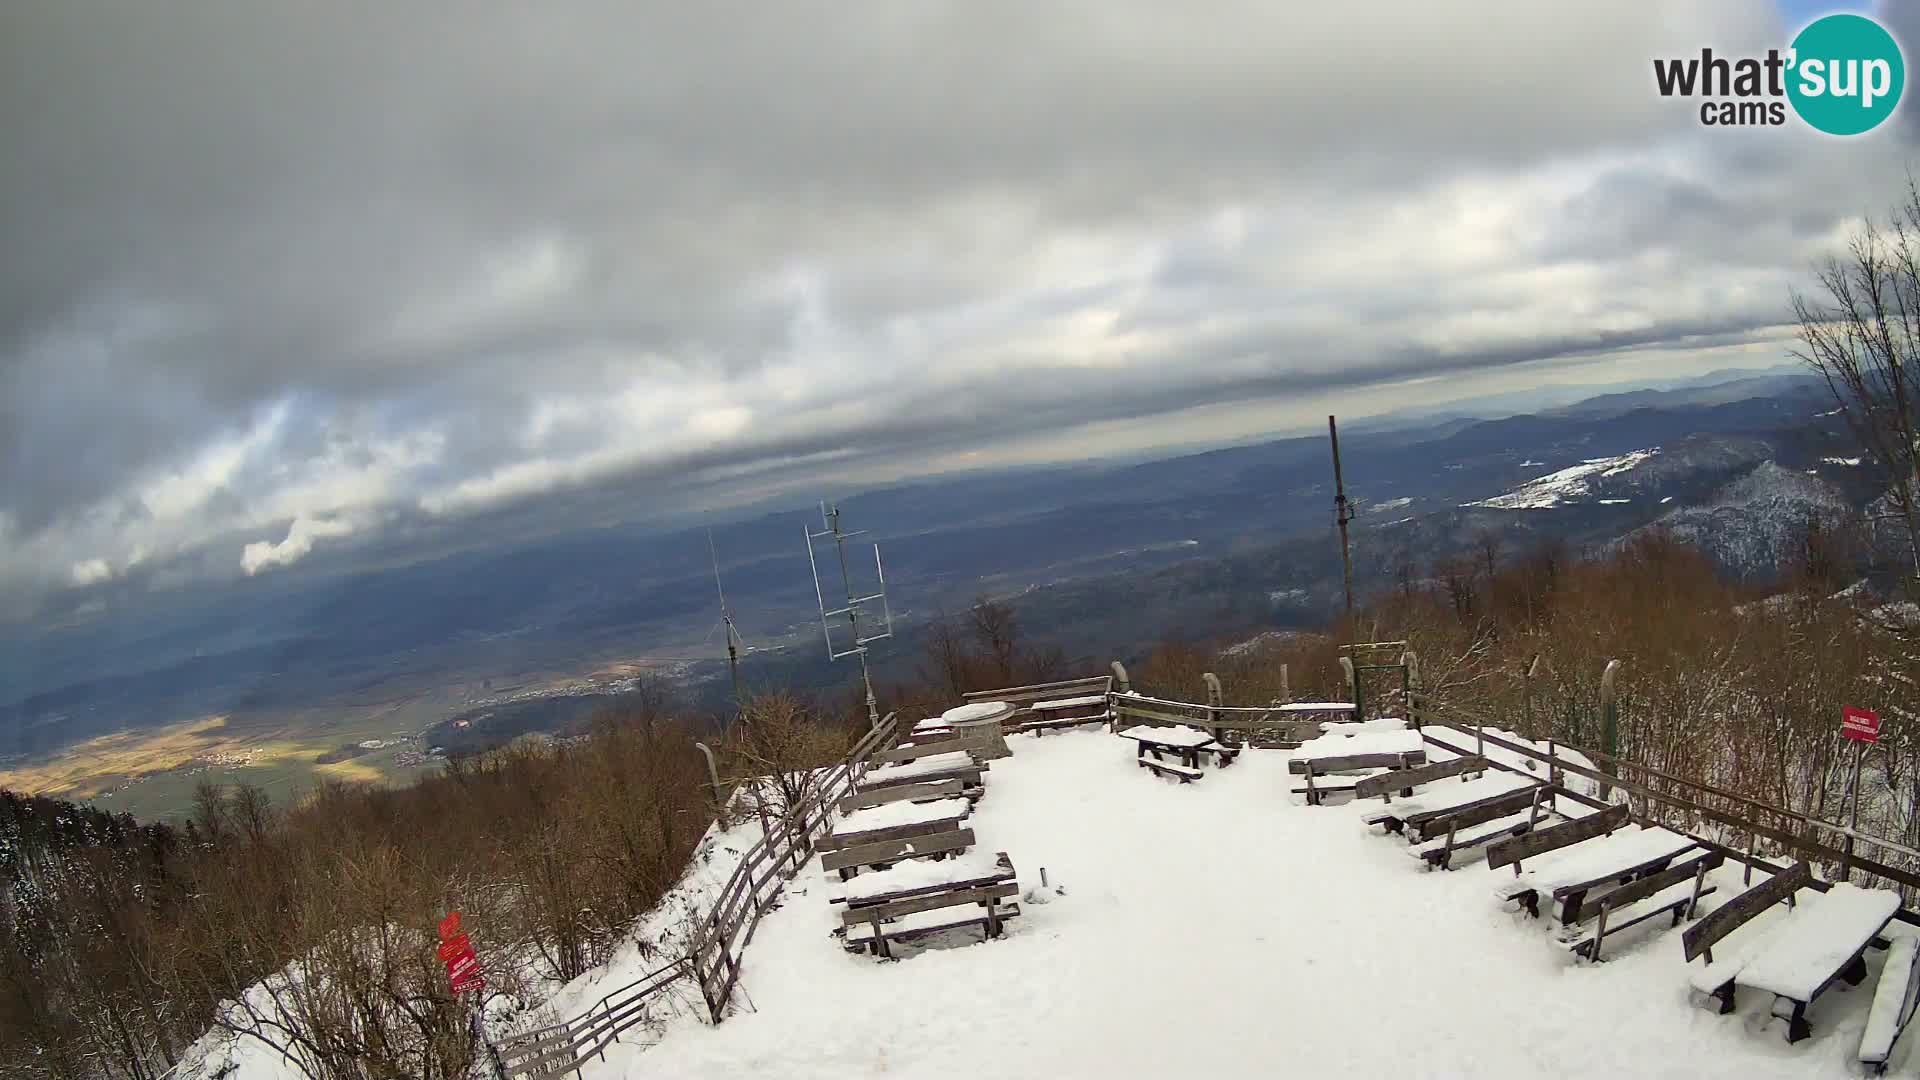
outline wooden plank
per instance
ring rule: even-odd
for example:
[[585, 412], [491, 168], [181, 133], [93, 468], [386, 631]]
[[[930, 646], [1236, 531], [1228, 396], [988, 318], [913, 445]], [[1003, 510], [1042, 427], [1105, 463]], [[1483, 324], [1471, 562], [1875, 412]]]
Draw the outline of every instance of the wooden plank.
[[975, 843], [975, 835], [969, 827], [944, 833], [855, 846], [822, 854], [822, 868], [830, 871], [966, 850]]
[[1136, 762], [1141, 766], [1162, 775], [1176, 777], [1184, 783], [1203, 778], [1205, 774], [1200, 770], [1173, 763], [1163, 762], [1143, 757]]
[[1790, 869], [1748, 890], [1694, 924], [1683, 936], [1684, 957], [1688, 962], [1708, 951], [1716, 943], [1761, 912], [1791, 897], [1797, 889], [1810, 886], [1812, 879], [1811, 867], [1803, 861], [1797, 863]]
[[1467, 756], [1363, 779], [1354, 788], [1356, 798], [1384, 797], [1395, 791], [1469, 772], [1481, 772], [1489, 768], [1489, 764], [1484, 757]]
[[842, 798], [837, 805], [838, 811], [843, 814], [858, 810], [900, 801], [928, 801], [944, 797], [956, 797], [962, 793], [962, 782], [958, 777], [934, 782], [910, 783], [856, 792]]
[[1598, 898], [1585, 901], [1569, 922], [1580, 923], [1597, 918], [1603, 908], [1619, 908], [1691, 879], [1700, 871], [1703, 863], [1708, 871], [1724, 864], [1724, 855], [1716, 851], [1703, 854], [1699, 857], [1690, 857], [1666, 870], [1640, 878]]
[[880, 904], [850, 908], [842, 912], [842, 925], [850, 927], [858, 923], [875, 922], [931, 910], [966, 904], [982, 904], [1018, 894], [1020, 888], [1016, 880], [985, 886], [917, 897]]
[[[1425, 763], [1427, 757], [1422, 749], [1402, 752], [1348, 755], [1312, 758], [1316, 773], [1323, 776], [1329, 773], [1371, 768], [1405, 769], [1417, 767]], [[1307, 758], [1295, 758], [1289, 762], [1289, 772], [1295, 775], [1304, 775]]]
[[[985, 907], [976, 914], [958, 915], [950, 921], [931, 926], [920, 927], [909, 930], [897, 930], [883, 925], [865, 924], [847, 929], [847, 940], [848, 949], [864, 949], [880, 936], [890, 940], [900, 941], [967, 926], [980, 925], [988, 927], [989, 937], [993, 936], [992, 926], [1021, 915], [1019, 904], [995, 905], [990, 914]], [[884, 932], [877, 936], [875, 931]]]
[[1493, 845], [1487, 851], [1487, 864], [1490, 870], [1509, 865], [1517, 867], [1525, 859], [1573, 845], [1598, 836], [1608, 834], [1627, 824], [1630, 811], [1625, 804], [1617, 804], [1605, 810]]

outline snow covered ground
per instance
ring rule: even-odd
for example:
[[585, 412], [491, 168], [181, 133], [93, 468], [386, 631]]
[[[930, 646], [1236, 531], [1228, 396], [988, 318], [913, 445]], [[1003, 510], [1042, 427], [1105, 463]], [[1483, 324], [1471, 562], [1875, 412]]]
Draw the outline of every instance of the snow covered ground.
[[1549, 508], [1584, 497], [1590, 493], [1590, 480], [1615, 476], [1628, 472], [1659, 453], [1659, 447], [1613, 457], [1591, 459], [1580, 464], [1539, 477], [1508, 493], [1465, 505], [1501, 509], [1540, 509]]
[[[714, 1028], [687, 1014], [669, 1022], [655, 1047], [620, 1046], [587, 1069], [588, 1080], [634, 1077], [964, 1077], [1301, 1076], [1506, 1077], [1849, 1077], [1874, 985], [1829, 991], [1811, 1010], [1814, 1038], [1790, 1047], [1763, 994], [1742, 994], [1740, 1011], [1724, 1017], [1690, 1003], [1678, 934], [1644, 925], [1608, 939], [1608, 963], [1578, 966], [1554, 941], [1551, 925], [1510, 911], [1492, 896], [1503, 879], [1476, 860], [1453, 872], [1423, 872], [1398, 839], [1367, 830], [1358, 819], [1368, 804], [1307, 808], [1289, 796], [1285, 752], [1257, 751], [1189, 786], [1158, 779], [1135, 766], [1133, 745], [1102, 731], [1012, 737], [970, 822], [983, 852], [1008, 851], [1026, 891], [1038, 887], [1040, 867], [1065, 891], [1044, 904], [1026, 902], [1003, 940], [980, 944], [977, 933], [953, 934], [955, 946], [909, 950], [895, 963], [844, 952], [828, 933], [838, 920], [817, 861], [795, 881], [747, 950], [738, 1013]], [[1719, 871], [1720, 901], [1741, 891], [1738, 869]], [[1894, 1048], [1894, 1072], [1909, 1067], [1910, 1037]]]

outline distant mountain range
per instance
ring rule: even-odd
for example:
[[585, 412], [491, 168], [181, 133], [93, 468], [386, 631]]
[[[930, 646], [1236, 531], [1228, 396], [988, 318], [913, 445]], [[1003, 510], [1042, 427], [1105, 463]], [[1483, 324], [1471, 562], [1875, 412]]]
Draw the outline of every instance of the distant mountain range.
[[[702, 692], [718, 692], [725, 671], [705, 529], [601, 528], [350, 574], [266, 577], [203, 593], [139, 597], [113, 616], [0, 637], [0, 755], [45, 752], [90, 736], [208, 714], [293, 713], [446, 685], [589, 673], [612, 664], [652, 666]], [[883, 675], [910, 667], [925, 620], [983, 594], [1013, 597], [1026, 627], [1093, 658], [1112, 658], [1169, 633], [1213, 637], [1320, 625], [1337, 604], [1339, 576], [1326, 439], [1320, 434], [1121, 465], [1081, 465], [938, 477], [845, 498], [847, 521], [883, 546], [898, 637], [873, 651]], [[1491, 420], [1433, 412], [1342, 426], [1345, 477], [1360, 514], [1354, 525], [1355, 566], [1363, 588], [1384, 588], [1398, 565], [1431, 562], [1489, 532], [1520, 548], [1546, 535], [1597, 545], [1657, 524], [1714, 552], [1732, 574], [1760, 576], [1779, 560], [1793, 521], [1862, 505], [1877, 493], [1822, 396], [1826, 391], [1801, 373], [1732, 374], [1659, 389], [1612, 393]], [[817, 508], [801, 507], [712, 525], [727, 596], [748, 645], [749, 681], [838, 685], [849, 673], [825, 660], [801, 530], [820, 527]], [[872, 587], [872, 553], [850, 550], [857, 588]], [[837, 564], [829, 564], [827, 591], [839, 590]]]

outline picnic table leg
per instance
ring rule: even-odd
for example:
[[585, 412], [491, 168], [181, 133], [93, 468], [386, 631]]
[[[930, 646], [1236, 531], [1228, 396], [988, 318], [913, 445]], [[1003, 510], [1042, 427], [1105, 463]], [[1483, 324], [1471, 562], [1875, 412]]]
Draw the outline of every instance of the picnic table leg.
[[1810, 1026], [1805, 1018], [1806, 1003], [1795, 1001], [1789, 1020], [1787, 1037], [1789, 1044], [1796, 1043], [1809, 1037], [1811, 1033]]
[[1586, 893], [1583, 891], [1568, 893], [1562, 900], [1559, 918], [1563, 925], [1572, 925], [1583, 903]]
[[1867, 972], [1863, 951], [1855, 955], [1839, 976], [1851, 986], [1857, 986], [1866, 978]]
[[1734, 1011], [1735, 1005], [1736, 991], [1734, 982], [1730, 979], [1726, 983], [1714, 991], [1714, 996], [1719, 1002], [1718, 1012], [1722, 1015], [1728, 1014]]

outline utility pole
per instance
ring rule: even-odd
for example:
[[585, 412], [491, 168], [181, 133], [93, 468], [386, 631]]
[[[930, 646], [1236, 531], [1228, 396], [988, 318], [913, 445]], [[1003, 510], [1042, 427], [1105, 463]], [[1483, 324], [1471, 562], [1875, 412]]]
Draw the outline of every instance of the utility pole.
[[1345, 494], [1335, 416], [1329, 415], [1328, 422], [1336, 487], [1335, 510], [1340, 537], [1346, 616], [1351, 619], [1354, 607], [1353, 585], [1349, 543], [1349, 523], [1354, 513]]

